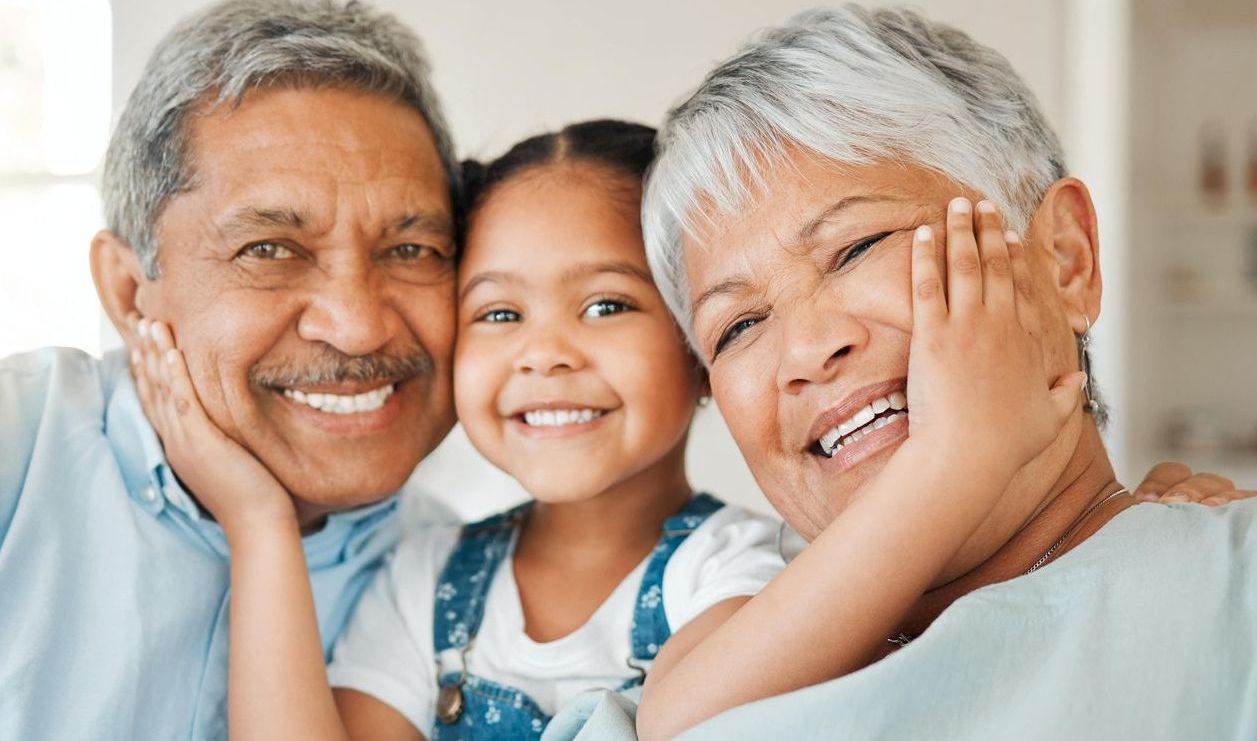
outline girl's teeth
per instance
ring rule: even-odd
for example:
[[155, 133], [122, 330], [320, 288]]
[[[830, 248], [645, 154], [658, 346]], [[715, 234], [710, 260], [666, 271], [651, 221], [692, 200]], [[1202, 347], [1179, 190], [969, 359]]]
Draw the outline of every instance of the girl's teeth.
[[906, 408], [906, 395], [902, 392], [897, 391], [892, 393], [887, 397], [890, 407], [896, 410], [902, 410]]
[[525, 412], [523, 416], [525, 424], [532, 426], [539, 426], [556, 427], [574, 424], [581, 424], [589, 422], [603, 414], [602, 410], [586, 409], [573, 409], [569, 410], [537, 410]]

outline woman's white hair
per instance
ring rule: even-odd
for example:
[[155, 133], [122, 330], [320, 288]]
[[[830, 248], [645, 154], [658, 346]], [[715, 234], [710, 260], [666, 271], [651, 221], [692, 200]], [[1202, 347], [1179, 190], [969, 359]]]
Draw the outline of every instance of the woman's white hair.
[[1003, 56], [960, 31], [903, 9], [871, 10], [851, 5], [802, 13], [783, 26], [766, 31], [709, 74], [695, 92], [670, 112], [658, 138], [658, 156], [647, 181], [643, 202], [643, 230], [650, 266], [663, 297], [693, 344], [690, 303], [682, 253], [682, 238], [702, 222], [710, 223], [745, 206], [763, 186], [763, 172], [783, 161], [791, 147], [801, 147], [836, 163], [863, 164], [881, 160], [908, 162], [937, 171], [983, 194], [1001, 209], [1010, 228], [1022, 232], [1049, 186], [1066, 174], [1062, 151], [1031, 93]]

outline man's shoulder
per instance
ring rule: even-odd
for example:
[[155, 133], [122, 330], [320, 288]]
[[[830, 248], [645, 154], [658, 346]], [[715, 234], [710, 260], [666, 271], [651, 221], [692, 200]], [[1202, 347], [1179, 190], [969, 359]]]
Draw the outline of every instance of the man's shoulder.
[[3, 417], [5, 426], [10, 427], [12, 422], [25, 419], [8, 413], [19, 414], [40, 410], [68, 395], [77, 403], [89, 402], [89, 406], [97, 410], [102, 408], [106, 397], [115, 382], [120, 364], [115, 353], [108, 354], [103, 361], [81, 350], [62, 347], [49, 347], [13, 355], [0, 359], [0, 403], [7, 413]]

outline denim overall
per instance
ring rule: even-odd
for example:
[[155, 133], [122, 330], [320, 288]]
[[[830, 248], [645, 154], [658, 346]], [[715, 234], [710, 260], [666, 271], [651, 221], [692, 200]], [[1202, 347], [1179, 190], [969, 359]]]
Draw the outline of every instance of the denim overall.
[[[433, 741], [473, 741], [483, 739], [539, 739], [550, 718], [525, 692], [465, 672], [468, 651], [481, 625], [487, 595], [495, 573], [506, 557], [516, 528], [523, 522], [532, 502], [465, 527], [443, 570], [435, 593], [434, 646], [437, 658], [447, 649], [462, 649], [463, 671], [443, 671], [438, 658], [438, 684], [440, 688]], [[698, 494], [677, 514], [665, 520], [660, 538], [650, 555], [635, 604], [631, 634], [632, 659], [645, 663], [654, 659], [660, 647], [671, 636], [663, 606], [662, 585], [666, 564], [683, 541], [724, 503], [707, 494]], [[623, 683], [621, 691], [641, 684], [645, 675], [644, 669], [631, 663], [627, 665], [639, 675]]]

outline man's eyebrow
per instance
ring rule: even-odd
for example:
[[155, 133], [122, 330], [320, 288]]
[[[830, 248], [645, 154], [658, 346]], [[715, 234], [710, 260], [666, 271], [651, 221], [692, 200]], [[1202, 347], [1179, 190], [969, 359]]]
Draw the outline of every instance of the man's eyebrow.
[[246, 231], [258, 228], [272, 228], [276, 227], [300, 230], [305, 226], [307, 219], [301, 212], [295, 209], [286, 207], [271, 208], [243, 207], [232, 211], [221, 222], [221, 230], [228, 233]]
[[453, 232], [452, 218], [444, 212], [417, 212], [405, 214], [393, 221], [385, 230], [385, 234], [392, 234], [413, 231], [438, 234], [442, 236], [452, 236]]
[[653, 287], [654, 283], [653, 278], [648, 270], [642, 267], [626, 261], [606, 261], [604, 262], [590, 262], [577, 264], [564, 271], [561, 278], [564, 283], [581, 278], [603, 273], [609, 273], [623, 275], [640, 280]]
[[898, 197], [883, 195], [857, 195], [843, 198], [827, 207], [816, 216], [800, 227], [791, 241], [787, 242], [787, 245], [798, 245], [805, 244], [813, 238], [817, 230], [828, 221], [832, 219], [851, 207], [868, 203], [895, 202], [905, 200]]

